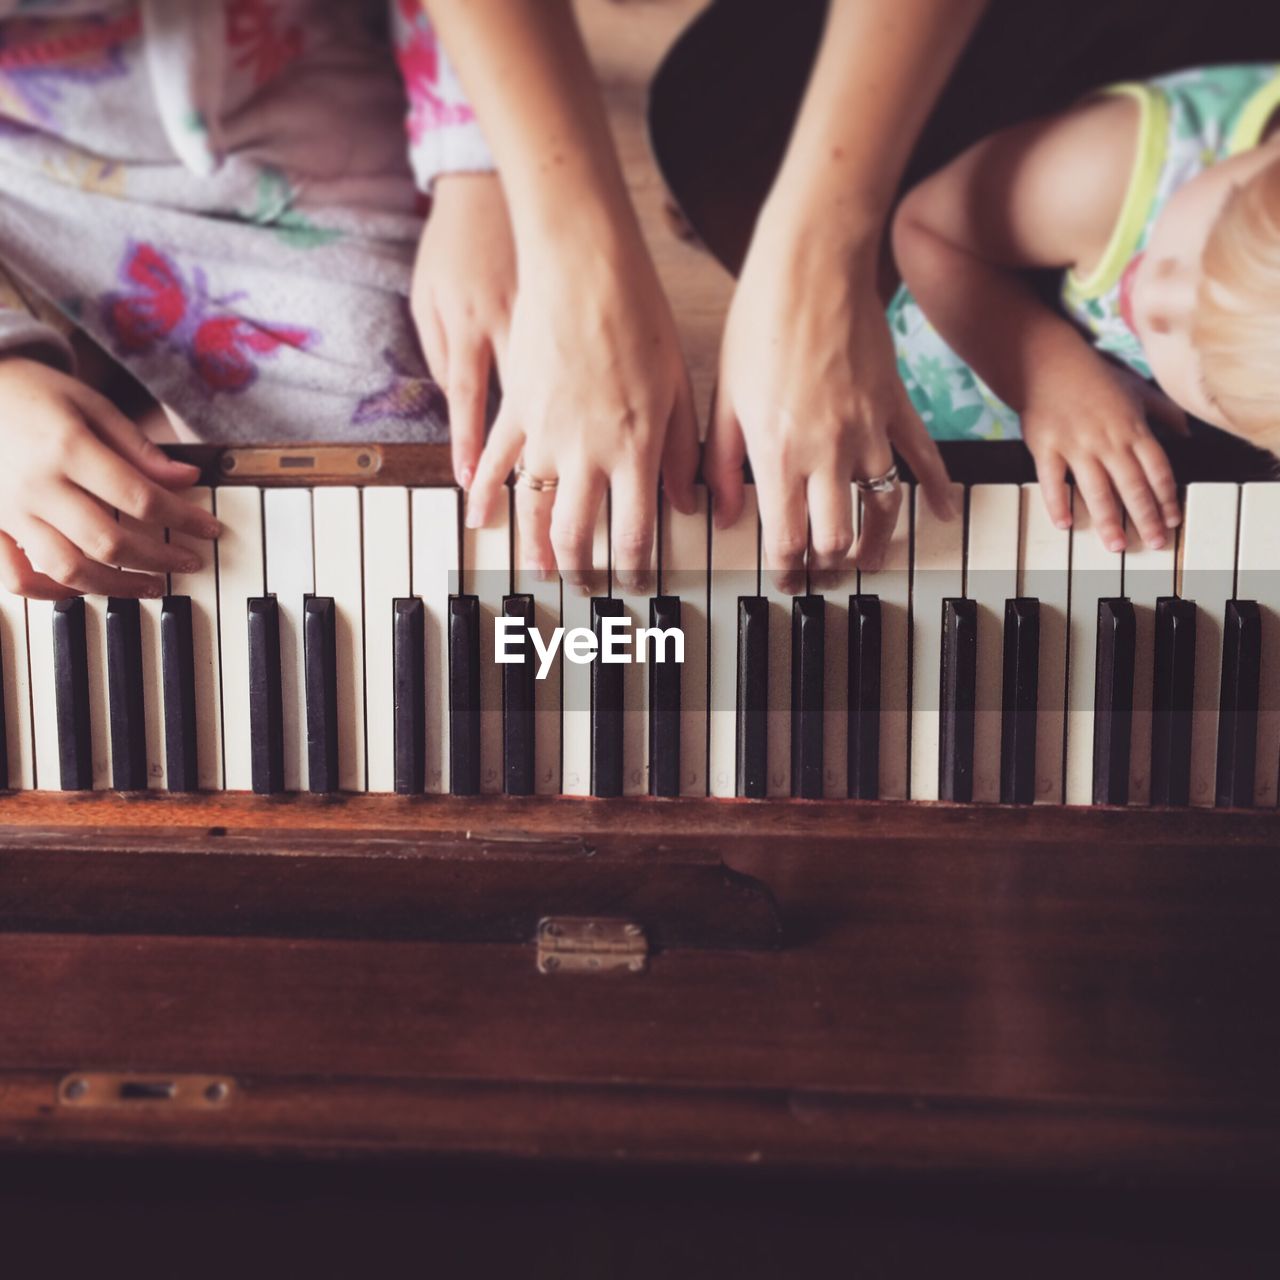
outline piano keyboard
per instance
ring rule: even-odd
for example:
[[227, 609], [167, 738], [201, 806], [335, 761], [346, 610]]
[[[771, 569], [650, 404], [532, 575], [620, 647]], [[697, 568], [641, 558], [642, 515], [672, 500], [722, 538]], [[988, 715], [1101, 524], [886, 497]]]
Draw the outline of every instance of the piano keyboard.
[[[910, 486], [883, 571], [861, 575], [852, 564], [811, 581], [805, 595], [783, 597], [762, 567], [754, 493], [734, 529], [715, 530], [704, 494], [694, 516], [662, 509], [649, 591], [620, 590], [610, 571], [608, 513], [601, 512], [588, 591], [522, 571], [515, 513], [486, 529], [462, 530], [462, 496], [453, 488], [416, 484], [253, 485], [242, 480], [196, 490], [227, 530], [201, 572], [171, 576], [165, 599], [28, 602], [0, 591], [0, 783], [13, 790], [481, 793], [945, 800], [949, 802], [1276, 807], [1280, 763], [1280, 487], [1256, 480], [1187, 484], [1184, 526], [1168, 550], [1103, 551], [1078, 500], [1069, 532], [1052, 527], [1034, 484], [959, 484], [965, 519], [940, 524]], [[602, 631], [610, 617], [684, 630], [685, 663], [576, 664], [558, 651], [547, 680], [534, 679], [535, 663], [495, 663], [495, 618], [536, 623], [545, 641], [556, 626]]]

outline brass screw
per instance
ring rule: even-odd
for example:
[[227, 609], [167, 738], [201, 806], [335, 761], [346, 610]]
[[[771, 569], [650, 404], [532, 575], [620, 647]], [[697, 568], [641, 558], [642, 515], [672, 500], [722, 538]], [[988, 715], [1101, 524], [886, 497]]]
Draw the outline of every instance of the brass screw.
[[64, 1095], [67, 1100], [74, 1101], [82, 1099], [88, 1092], [89, 1087], [87, 1081], [80, 1079], [74, 1079], [67, 1084], [64, 1090]]
[[229, 1091], [225, 1082], [218, 1081], [210, 1084], [206, 1087], [205, 1093], [205, 1097], [208, 1102], [215, 1104], [223, 1102], [227, 1098]]

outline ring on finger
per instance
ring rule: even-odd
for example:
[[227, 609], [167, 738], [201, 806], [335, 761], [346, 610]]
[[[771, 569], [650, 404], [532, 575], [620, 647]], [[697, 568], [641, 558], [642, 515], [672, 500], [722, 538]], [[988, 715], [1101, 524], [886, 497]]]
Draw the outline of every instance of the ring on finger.
[[875, 494], [892, 492], [900, 486], [899, 468], [895, 462], [889, 469], [879, 476], [865, 479], [855, 478], [853, 482], [859, 492]]
[[559, 481], [558, 477], [544, 477], [538, 476], [528, 471], [521, 460], [517, 462], [514, 469], [515, 481], [517, 485], [522, 484], [533, 492], [552, 492], [558, 487]]

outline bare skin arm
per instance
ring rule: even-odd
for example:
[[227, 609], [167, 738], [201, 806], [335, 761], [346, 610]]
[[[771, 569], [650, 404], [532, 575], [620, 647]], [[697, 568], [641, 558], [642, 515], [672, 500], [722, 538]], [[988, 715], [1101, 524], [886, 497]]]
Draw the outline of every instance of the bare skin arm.
[[903, 276], [928, 318], [952, 348], [1022, 417], [1024, 438], [1032, 452], [1049, 512], [1062, 528], [1071, 523], [1066, 474], [1069, 468], [1106, 546], [1119, 550], [1124, 544], [1122, 503], [1148, 546], [1161, 547], [1179, 518], [1176, 489], [1166, 457], [1147, 427], [1142, 403], [1072, 325], [1038, 298], [1019, 274], [1023, 268], [1089, 269], [1102, 255], [1123, 201], [1136, 143], [1136, 108], [1125, 98], [1098, 98], [1064, 115], [1011, 128], [978, 144], [909, 194], [895, 218], [894, 247]]

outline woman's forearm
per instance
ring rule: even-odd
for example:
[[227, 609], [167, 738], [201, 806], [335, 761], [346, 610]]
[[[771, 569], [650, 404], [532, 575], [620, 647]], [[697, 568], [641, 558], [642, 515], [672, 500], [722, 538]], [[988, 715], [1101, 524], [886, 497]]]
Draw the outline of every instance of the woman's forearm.
[[595, 78], [568, 0], [426, 0], [428, 10], [477, 114], [501, 174], [518, 243], [530, 235], [555, 232], [575, 234], [585, 221], [602, 232], [634, 230], [635, 221]]
[[838, 229], [846, 236], [871, 243], [877, 240], [912, 148], [944, 84], [986, 6], [987, 0], [833, 0], [823, 40], [785, 159], [766, 206], [766, 218], [823, 230]]

